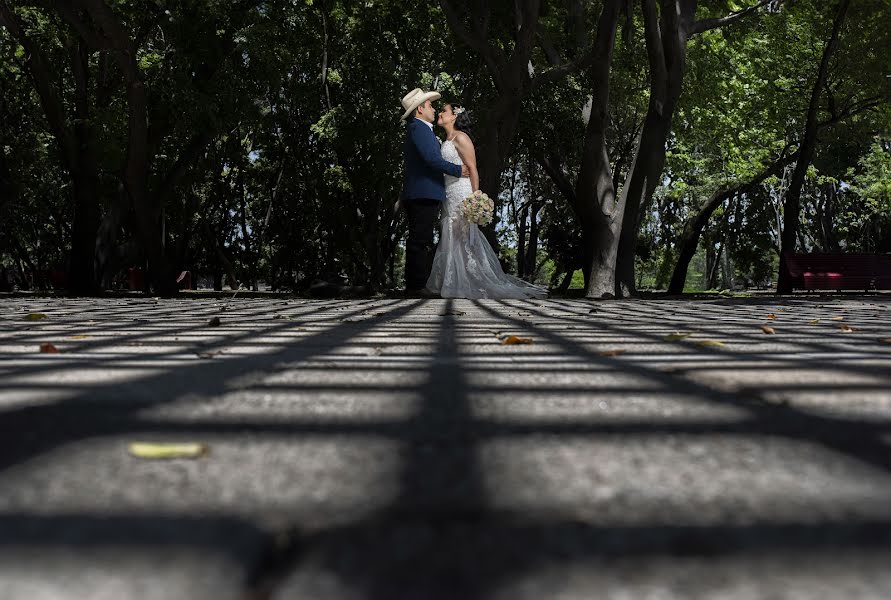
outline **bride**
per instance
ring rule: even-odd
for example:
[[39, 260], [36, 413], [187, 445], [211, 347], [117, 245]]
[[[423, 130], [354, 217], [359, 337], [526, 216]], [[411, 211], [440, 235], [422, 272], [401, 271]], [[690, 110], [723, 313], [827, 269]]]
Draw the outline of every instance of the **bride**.
[[445, 298], [463, 298], [474, 299], [487, 298], [504, 299], [541, 298], [547, 295], [546, 290], [504, 273], [495, 253], [477, 225], [467, 221], [460, 212], [464, 199], [479, 188], [479, 182], [474, 145], [470, 135], [470, 119], [464, 108], [445, 103], [436, 123], [446, 132], [446, 139], [441, 148], [442, 158], [451, 163], [468, 166], [470, 177], [458, 178], [445, 175], [446, 201], [442, 208], [440, 240], [435, 255], [431, 273], [426, 285], [426, 289]]

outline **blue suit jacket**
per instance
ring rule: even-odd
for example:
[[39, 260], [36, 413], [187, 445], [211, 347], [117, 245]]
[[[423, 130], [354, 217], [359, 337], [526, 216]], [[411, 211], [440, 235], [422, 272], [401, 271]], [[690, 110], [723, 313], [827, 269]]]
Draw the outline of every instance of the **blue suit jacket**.
[[405, 176], [402, 196], [404, 200], [421, 199], [445, 200], [445, 188], [443, 174], [448, 174], [457, 177], [461, 177], [461, 166], [442, 159], [440, 143], [430, 127], [415, 117], [406, 126], [406, 137], [404, 145]]

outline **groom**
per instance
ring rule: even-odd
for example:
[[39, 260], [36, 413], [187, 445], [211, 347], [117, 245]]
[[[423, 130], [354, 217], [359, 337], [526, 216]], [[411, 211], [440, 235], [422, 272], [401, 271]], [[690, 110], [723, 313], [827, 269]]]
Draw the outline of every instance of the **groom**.
[[466, 166], [459, 166], [441, 158], [439, 138], [432, 132], [436, 113], [431, 102], [442, 97], [437, 91], [425, 92], [416, 87], [401, 100], [404, 111], [401, 120], [408, 119], [404, 149], [404, 169], [405, 175], [402, 198], [408, 217], [408, 234], [405, 271], [406, 297], [437, 297], [424, 289], [430, 272], [434, 247], [433, 232], [441, 203], [445, 200], [444, 173], [455, 177], [470, 176]]

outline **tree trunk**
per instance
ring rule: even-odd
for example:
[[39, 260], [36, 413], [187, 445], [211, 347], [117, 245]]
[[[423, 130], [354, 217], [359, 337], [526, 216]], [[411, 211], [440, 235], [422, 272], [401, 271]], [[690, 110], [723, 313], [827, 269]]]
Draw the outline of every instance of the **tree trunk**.
[[616, 294], [620, 296], [632, 295], [636, 290], [635, 272], [635, 254], [642, 210], [651, 202], [654, 191], [661, 182], [666, 156], [666, 144], [671, 130], [673, 115], [682, 91], [687, 43], [697, 4], [696, 0], [662, 0], [661, 15], [657, 18], [655, 0], [642, 0], [650, 76], [650, 95], [648, 108], [634, 158], [623, 188], [620, 203], [625, 214], [617, 251]]
[[787, 294], [793, 291], [791, 278], [786, 267], [785, 254], [794, 252], [796, 248], [796, 241], [800, 223], [800, 198], [807, 171], [816, 149], [817, 141], [819, 103], [828, 74], [830, 58], [838, 44], [838, 38], [851, 0], [839, 0], [830, 36], [825, 46], [812, 92], [797, 163], [785, 196], [781, 242], [780, 262], [777, 285], [777, 293]]
[[57, 90], [47, 57], [25, 32], [15, 13], [5, 1], [0, 1], [0, 22], [25, 49], [28, 57], [25, 65], [39, 98], [51, 132], [59, 147], [64, 166], [70, 177], [74, 208], [71, 252], [69, 257], [70, 285], [74, 293], [88, 294], [96, 292], [96, 278], [94, 264], [95, 247], [100, 215], [98, 200], [98, 169], [92, 141], [89, 118], [88, 53], [84, 42], [71, 44], [71, 65], [74, 76], [75, 104], [75, 127], [70, 127], [64, 105]]
[[488, 3], [470, 3], [470, 28], [466, 27], [463, 19], [449, 0], [440, 0], [440, 5], [452, 32], [462, 43], [477, 53], [486, 65], [499, 96], [479, 121], [483, 126], [476, 154], [480, 175], [480, 189], [495, 201], [496, 216], [490, 224], [481, 229], [497, 254], [500, 248], [495, 234], [501, 186], [501, 174], [513, 149], [513, 145], [521, 113], [520, 109], [522, 101], [532, 90], [533, 84], [529, 70], [529, 62], [535, 45], [541, 4], [541, 0], [517, 0], [514, 7], [515, 25], [514, 46], [509, 54], [493, 43], [489, 36], [488, 23], [491, 16]]
[[538, 252], [539, 232], [540, 224], [538, 218], [538, 214], [541, 208], [541, 204], [534, 204], [529, 213], [530, 224], [529, 231], [529, 240], [526, 249], [526, 257], [524, 262], [525, 270], [525, 274], [529, 279], [529, 281], [534, 281], [538, 274]]
[[[141, 241], [148, 259], [149, 275], [147, 281], [157, 294], [167, 296], [177, 294], [177, 285], [166, 256], [161, 219], [160, 198], [149, 193], [148, 184], [149, 163], [152, 155], [149, 150], [147, 93], [137, 61], [137, 49], [135, 43], [114, 11], [102, 0], [75, 0], [74, 7], [67, 3], [59, 3], [55, 8], [84, 39], [90, 46], [110, 52], [124, 76], [128, 114], [128, 142], [126, 163], [123, 174], [124, 185], [133, 205]], [[89, 15], [89, 22], [82, 18], [80, 10]]]
[[562, 280], [557, 289], [557, 291], [561, 293], [565, 293], [569, 288], [571, 284], [575, 272], [571, 270], [566, 272]]
[[517, 263], [517, 271], [518, 277], [523, 278], [526, 273], [526, 244], [527, 222], [529, 210], [529, 206], [527, 202], [520, 212], [517, 224], [517, 232], [518, 236], [516, 261]]
[[89, 53], [84, 42], [80, 40], [71, 47], [71, 61], [75, 84], [75, 108], [74, 135], [78, 148], [76, 174], [74, 182], [75, 209], [72, 229], [69, 286], [71, 292], [81, 295], [94, 294], [98, 288], [97, 239], [100, 223], [98, 162], [95, 154], [89, 106]]
[[583, 241], [583, 253], [586, 297], [613, 297], [615, 289], [615, 272], [618, 242], [623, 217], [621, 205], [617, 203], [608, 153], [606, 135], [609, 122], [609, 74], [611, 66], [621, 0], [609, 0], [604, 3], [598, 24], [595, 42], [595, 58], [589, 70], [592, 82], [592, 110], [586, 129], [581, 165], [575, 188], [575, 210], [580, 219]]
[[840, 252], [840, 247], [839, 242], [835, 230], [835, 214], [837, 199], [838, 188], [836, 182], [828, 182], [823, 185], [823, 203], [819, 213], [819, 224], [822, 241], [822, 250], [825, 252]]

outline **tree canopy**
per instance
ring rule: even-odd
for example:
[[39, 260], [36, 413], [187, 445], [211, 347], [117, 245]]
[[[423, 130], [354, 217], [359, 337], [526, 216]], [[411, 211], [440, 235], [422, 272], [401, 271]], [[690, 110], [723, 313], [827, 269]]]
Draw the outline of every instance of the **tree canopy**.
[[128, 272], [146, 272], [142, 287], [156, 294], [175, 294], [177, 273], [186, 270], [223, 284], [303, 291], [319, 280], [375, 291], [400, 288], [406, 225], [400, 206], [403, 131], [399, 99], [413, 87], [435, 88], [472, 114], [483, 190], [498, 201], [499, 217], [487, 233], [509, 271], [557, 288], [582, 287], [586, 296], [627, 295], [642, 289], [686, 290], [774, 285], [783, 250], [891, 252], [891, 10], [888, 0], [721, 0], [522, 0], [496, 3], [444, 0], [420, 11], [390, 0], [266, 0], [73, 0], [66, 2], [0, 0], [0, 285], [37, 288], [61, 287], [84, 295], [126, 284]]

